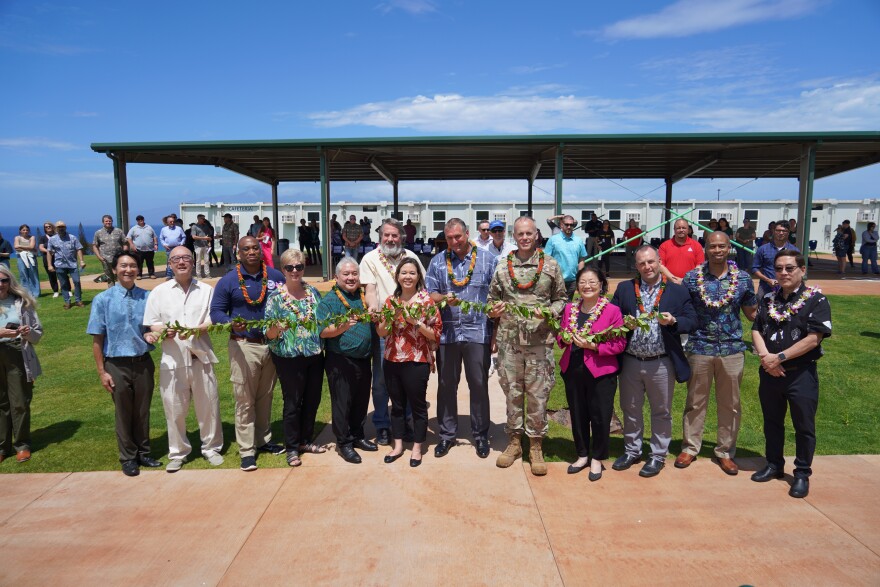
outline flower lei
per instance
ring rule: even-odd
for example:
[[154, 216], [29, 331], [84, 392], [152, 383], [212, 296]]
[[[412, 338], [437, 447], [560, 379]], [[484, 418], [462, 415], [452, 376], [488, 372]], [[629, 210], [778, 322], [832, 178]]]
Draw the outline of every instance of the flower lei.
[[773, 293], [773, 298], [769, 304], [768, 315], [778, 323], [785, 322], [797, 313], [811, 297], [822, 292], [818, 286], [807, 286], [799, 297], [794, 303], [781, 306], [785, 309], [781, 309], [777, 305], [781, 290], [778, 290]]
[[378, 253], [379, 259], [382, 264], [391, 275], [394, 278], [396, 273], [394, 265], [392, 266], [387, 257], [380, 249], [377, 249]]
[[528, 282], [524, 284], [519, 282], [514, 273], [513, 262], [515, 251], [510, 252], [507, 256], [507, 268], [512, 284], [522, 291], [533, 287], [538, 280], [543, 269], [545, 258], [544, 250], [539, 247], [538, 252], [539, 258], [536, 272], [533, 278]]
[[696, 280], [698, 290], [701, 299], [706, 306], [710, 308], [721, 308], [733, 302], [739, 281], [738, 268], [734, 261], [727, 261], [728, 267], [729, 285], [726, 291], [719, 300], [711, 300], [708, 295], [705, 284], [704, 265], [701, 264], [697, 269]]
[[[659, 311], [659, 304], [667, 284], [667, 278], [662, 275], [660, 287], [653, 306], [648, 316], [654, 317]], [[634, 279], [635, 294], [638, 307], [641, 314], [646, 314], [640, 291], [641, 281], [641, 277]]]
[[587, 321], [580, 327], [577, 326], [578, 318], [578, 313], [580, 310], [580, 303], [571, 303], [569, 311], [567, 331], [582, 338], [591, 333], [591, 328], [601, 315], [603, 310], [609, 302], [608, 298], [600, 297], [597, 301], [593, 308], [589, 311]]
[[474, 243], [471, 250], [472, 259], [466, 275], [463, 280], [457, 280], [454, 274], [452, 264], [452, 253], [448, 248], [445, 253], [446, 259], [447, 274], [453, 285], [457, 287], [465, 287], [469, 282], [473, 274], [477, 258], [477, 247]]
[[[290, 311], [295, 316], [295, 321], [306, 328], [315, 322], [314, 317], [314, 312], [317, 300], [313, 289], [307, 286], [304, 286], [307, 296], [301, 300], [294, 298], [285, 287], [280, 292], [282, 295], [282, 300], [284, 307]], [[297, 306], [297, 301], [305, 301], [307, 308], [305, 312], [301, 311]]]
[[249, 296], [243, 275], [241, 271], [241, 264], [237, 265], [237, 271], [239, 286], [246, 303], [252, 306], [259, 306], [264, 300], [268, 290], [268, 278], [267, 265], [261, 262], [262, 272], [261, 291], [260, 295], [256, 301], [252, 300]]
[[[347, 299], [338, 286], [334, 285], [332, 289], [346, 309], [351, 309], [351, 306]], [[358, 286], [358, 290], [363, 307], [366, 308], [366, 303], [363, 288], [359, 287]]]

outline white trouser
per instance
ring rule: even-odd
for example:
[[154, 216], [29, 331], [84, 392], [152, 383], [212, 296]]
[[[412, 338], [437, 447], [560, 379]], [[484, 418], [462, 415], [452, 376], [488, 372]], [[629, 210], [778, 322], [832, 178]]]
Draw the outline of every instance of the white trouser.
[[202, 444], [201, 450], [203, 457], [213, 452], [219, 454], [223, 444], [223, 437], [220, 417], [218, 388], [213, 366], [194, 359], [192, 366], [173, 369], [160, 368], [160, 388], [168, 429], [169, 459], [185, 459], [190, 453], [192, 448], [187, 436], [186, 421], [191, 399], [195, 405], [195, 412], [199, 427]]

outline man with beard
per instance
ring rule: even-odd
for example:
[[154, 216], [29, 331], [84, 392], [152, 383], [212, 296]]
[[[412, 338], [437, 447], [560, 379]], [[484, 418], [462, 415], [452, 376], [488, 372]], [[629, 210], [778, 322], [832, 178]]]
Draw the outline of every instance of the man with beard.
[[661, 262], [660, 271], [668, 279], [676, 284], [681, 284], [683, 279], [687, 272], [697, 267], [705, 261], [704, 248], [695, 240], [688, 235], [690, 227], [688, 221], [683, 218], [678, 218], [674, 223], [674, 237], [662, 243], [659, 248], [659, 257]]
[[[542, 440], [548, 430], [546, 404], [555, 382], [555, 362], [553, 353], [554, 333], [540, 312], [544, 308], [557, 315], [561, 312], [567, 299], [562, 271], [558, 263], [537, 246], [537, 229], [532, 218], [523, 215], [514, 222], [514, 234], [519, 249], [499, 259], [490, 285], [487, 303], [493, 305], [488, 317], [498, 319], [498, 335], [500, 384], [506, 395], [508, 446], [495, 462], [498, 467], [508, 468], [522, 455], [521, 438], [523, 430], [529, 438], [531, 471], [535, 475], [545, 475], [548, 471], [543, 459]], [[526, 306], [534, 311], [528, 318], [506, 309], [507, 304]]]
[[[380, 246], [364, 255], [360, 263], [360, 279], [365, 288], [365, 298], [370, 311], [376, 312], [383, 307], [387, 298], [391, 296], [397, 287], [395, 276], [397, 266], [404, 257], [414, 258], [424, 276], [425, 270], [417, 256], [402, 246], [405, 235], [401, 222], [392, 218], [383, 221], [379, 229]], [[377, 432], [377, 443], [383, 445], [388, 445], [390, 441], [390, 420], [388, 407], [389, 399], [384, 379], [383, 362], [385, 340], [373, 331], [373, 382], [372, 395], [374, 410], [372, 420]]]
[[248, 236], [241, 239], [238, 244], [239, 265], [220, 279], [216, 286], [210, 313], [211, 321], [215, 324], [233, 322], [228, 348], [230, 373], [236, 404], [235, 418], [236, 438], [241, 458], [241, 471], [256, 471], [256, 452], [283, 454], [286, 448], [271, 442], [270, 419], [276, 372], [264, 333], [260, 327], [249, 329], [235, 319], [251, 321], [264, 319], [266, 301], [270, 292], [286, 283], [283, 274], [263, 262], [260, 244], [255, 238]]
[[457, 307], [461, 301], [485, 303], [490, 283], [495, 270], [497, 258], [470, 240], [466, 224], [459, 217], [448, 220], [444, 230], [449, 247], [447, 251], [439, 253], [431, 260], [426, 277], [426, 286], [436, 304], [446, 300], [447, 305], [442, 311], [442, 331], [437, 357], [439, 380], [437, 396], [437, 413], [440, 441], [434, 450], [435, 457], [443, 457], [455, 445], [458, 426], [458, 407], [457, 392], [463, 365], [469, 390], [471, 430], [477, 455], [485, 459], [489, 453], [488, 429], [490, 424], [488, 382], [488, 371], [491, 353], [492, 323], [485, 314], [474, 312], [463, 312]]

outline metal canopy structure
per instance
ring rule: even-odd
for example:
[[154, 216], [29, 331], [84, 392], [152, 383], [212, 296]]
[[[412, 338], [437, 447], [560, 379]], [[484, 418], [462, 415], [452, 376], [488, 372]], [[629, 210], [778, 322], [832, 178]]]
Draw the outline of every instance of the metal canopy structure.
[[[323, 234], [329, 235], [330, 183], [337, 181], [387, 181], [392, 184], [394, 211], [398, 211], [400, 181], [503, 180], [526, 180], [528, 209], [532, 210], [532, 185], [536, 179], [555, 180], [555, 209], [561, 213], [564, 179], [660, 179], [666, 182], [667, 219], [670, 213], [673, 184], [685, 178], [799, 178], [798, 242], [808, 242], [813, 180], [880, 162], [880, 131], [860, 132], [565, 135], [469, 136], [142, 143], [92, 143], [92, 150], [106, 154], [113, 160], [116, 183], [118, 225], [128, 228], [127, 163], [206, 165], [224, 168], [272, 186], [274, 222], [277, 227], [277, 188], [281, 182], [321, 182]], [[329, 238], [324, 238], [324, 278], [330, 278]]]

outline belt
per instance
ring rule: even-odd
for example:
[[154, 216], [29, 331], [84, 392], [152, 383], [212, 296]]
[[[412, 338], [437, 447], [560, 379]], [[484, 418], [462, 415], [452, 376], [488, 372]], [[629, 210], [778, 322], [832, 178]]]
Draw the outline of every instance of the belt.
[[137, 363], [146, 360], [150, 358], [150, 353], [145, 353], [139, 356], [129, 357], [128, 356], [122, 357], [105, 357], [105, 361], [110, 361], [110, 362], [127, 364]]
[[668, 356], [666, 353], [658, 355], [651, 356], [645, 357], [641, 357], [627, 353], [627, 356], [643, 362], [647, 362], [661, 359]]
[[262, 336], [258, 337], [253, 337], [231, 334], [230, 336], [231, 340], [241, 340], [252, 343], [259, 344], [267, 344], [266, 338]]

